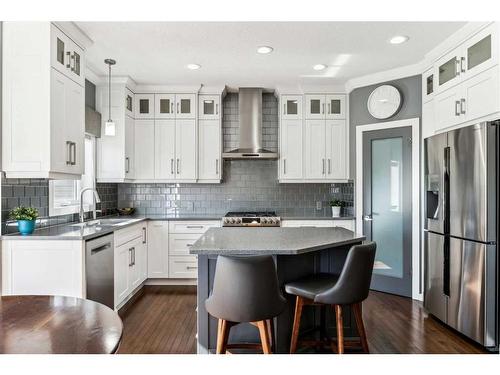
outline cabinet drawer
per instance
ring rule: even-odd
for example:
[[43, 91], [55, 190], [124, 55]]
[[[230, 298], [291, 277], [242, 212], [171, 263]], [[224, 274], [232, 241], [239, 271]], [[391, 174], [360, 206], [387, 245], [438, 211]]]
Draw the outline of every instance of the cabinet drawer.
[[169, 255], [174, 256], [178, 255], [182, 256], [186, 255], [190, 255], [189, 252], [190, 247], [200, 238], [200, 234], [176, 234], [178, 233], [169, 235]]
[[169, 257], [169, 278], [197, 278], [198, 265], [196, 255], [191, 255], [189, 256], [173, 256]]
[[120, 246], [128, 242], [136, 239], [140, 237], [143, 238], [143, 241], [146, 241], [146, 222], [134, 225], [130, 227], [116, 231], [115, 231], [114, 235], [114, 239], [115, 247]]
[[212, 227], [220, 227], [220, 221], [181, 221], [177, 222], [173, 221], [169, 223], [169, 233], [182, 233], [186, 234], [191, 233], [202, 234]]
[[284, 220], [282, 223], [282, 227], [331, 227], [335, 226], [333, 220]]

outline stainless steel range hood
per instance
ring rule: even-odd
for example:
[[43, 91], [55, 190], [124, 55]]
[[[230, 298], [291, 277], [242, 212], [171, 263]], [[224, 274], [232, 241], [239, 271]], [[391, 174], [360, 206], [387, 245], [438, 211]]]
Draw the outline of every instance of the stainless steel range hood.
[[222, 154], [223, 158], [230, 159], [274, 159], [278, 158], [278, 153], [263, 149], [262, 146], [262, 88], [239, 88], [239, 144], [238, 148]]

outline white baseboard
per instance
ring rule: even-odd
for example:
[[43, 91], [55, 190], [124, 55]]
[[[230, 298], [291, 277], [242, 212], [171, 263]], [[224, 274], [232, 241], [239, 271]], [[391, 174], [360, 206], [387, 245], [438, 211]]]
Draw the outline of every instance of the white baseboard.
[[156, 279], [147, 279], [145, 283], [145, 285], [197, 285], [197, 279], [164, 279], [158, 278]]

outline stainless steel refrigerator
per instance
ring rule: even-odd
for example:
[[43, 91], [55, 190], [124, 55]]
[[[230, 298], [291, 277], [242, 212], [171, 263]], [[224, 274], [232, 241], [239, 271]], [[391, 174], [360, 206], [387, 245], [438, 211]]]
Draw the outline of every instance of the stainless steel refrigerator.
[[427, 311], [446, 324], [484, 346], [498, 351], [498, 323], [499, 319], [498, 302], [499, 287], [498, 282], [499, 258], [497, 253], [498, 193], [498, 182], [499, 122], [484, 122], [478, 124], [436, 135], [425, 140], [424, 184], [425, 214], [424, 250], [425, 274], [424, 305]]

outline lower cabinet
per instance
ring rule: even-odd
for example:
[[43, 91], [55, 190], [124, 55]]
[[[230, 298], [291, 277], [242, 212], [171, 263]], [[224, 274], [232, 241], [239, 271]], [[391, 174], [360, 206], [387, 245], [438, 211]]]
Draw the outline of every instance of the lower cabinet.
[[172, 279], [193, 279], [197, 278], [197, 256], [189, 254], [189, 249], [209, 228], [221, 226], [219, 221], [149, 221], [148, 226], [148, 269], [147, 274], [149, 278]]
[[147, 278], [147, 242], [146, 223], [142, 224], [136, 225], [118, 231], [114, 233], [114, 241], [115, 245], [114, 254], [114, 279], [115, 301], [115, 307], [122, 305]]
[[282, 220], [282, 227], [342, 227], [349, 230], [354, 231], [355, 225], [355, 219], [349, 219], [345, 220]]

